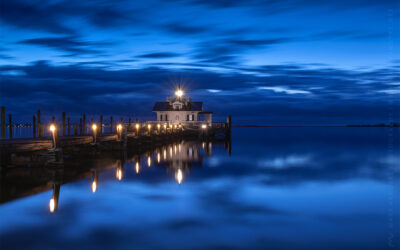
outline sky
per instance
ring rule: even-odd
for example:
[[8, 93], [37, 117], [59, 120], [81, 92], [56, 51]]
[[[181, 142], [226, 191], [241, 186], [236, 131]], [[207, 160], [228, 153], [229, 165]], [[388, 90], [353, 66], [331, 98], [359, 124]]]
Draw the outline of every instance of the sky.
[[178, 85], [183, 86], [187, 95], [195, 101], [203, 101], [205, 111], [212, 111], [216, 121], [223, 121], [227, 115], [232, 115], [234, 124], [281, 124], [290, 125], [387, 123], [400, 121], [400, 0], [317, 1], [313, 0], [249, 0], [245, 1], [213, 0], [82, 1], [72, 0], [33, 1], [27, 0], [3, 0], [0, 4], [0, 102], [17, 122], [29, 122], [39, 108], [47, 119], [56, 114], [58, 120], [64, 110], [74, 121], [84, 113], [96, 119], [99, 115], [138, 118], [142, 120], [155, 120], [155, 114], [151, 112], [154, 103], [172, 95]]

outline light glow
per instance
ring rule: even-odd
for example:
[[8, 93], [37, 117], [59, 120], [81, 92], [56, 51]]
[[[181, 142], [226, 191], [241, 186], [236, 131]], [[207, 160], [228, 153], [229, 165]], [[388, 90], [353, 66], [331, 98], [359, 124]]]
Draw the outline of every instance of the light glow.
[[56, 129], [55, 125], [53, 124], [51, 124], [49, 129], [50, 129], [51, 132], [54, 133]]
[[204, 123], [201, 127], [203, 128], [201, 129], [206, 129], [207, 127], [206, 123], [205, 125]]
[[183, 96], [184, 93], [183, 90], [179, 89], [175, 92], [175, 95], [179, 97]]
[[52, 214], [55, 210], [55, 202], [54, 198], [51, 198], [49, 204], [49, 209]]
[[95, 125], [94, 123], [92, 126], [93, 131], [96, 131], [97, 127], [96, 123]]
[[97, 182], [94, 180], [92, 183], [92, 192], [95, 193], [97, 189]]
[[120, 182], [122, 178], [122, 169], [118, 168], [116, 173], [116, 177]]
[[140, 165], [138, 161], [137, 161], [135, 166], [135, 170], [138, 175], [140, 169]]
[[175, 175], [175, 178], [179, 185], [180, 183], [181, 185], [183, 178], [183, 173], [181, 169], [178, 169]]

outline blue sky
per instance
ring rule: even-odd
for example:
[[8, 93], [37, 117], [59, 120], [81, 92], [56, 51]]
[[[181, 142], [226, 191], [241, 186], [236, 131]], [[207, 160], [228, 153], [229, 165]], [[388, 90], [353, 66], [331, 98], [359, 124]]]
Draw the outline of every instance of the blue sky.
[[387, 122], [399, 120], [400, 70], [399, 35], [400, 1], [317, 1], [313, 0], [283, 1], [238, 1], [218, 0], [210, 1], [190, 0], [160, 1], [48, 1], [6, 0], [1, 3], [0, 77], [0, 104], [5, 105], [17, 120], [26, 121], [39, 107], [48, 117], [66, 111], [73, 118], [85, 113], [96, 117], [101, 114], [150, 119], [154, 118], [151, 113], [152, 104], [171, 94], [174, 87], [181, 83], [193, 100], [204, 101], [205, 109], [213, 111], [216, 117], [221, 119], [228, 114], [232, 114], [237, 124], [334, 124]]

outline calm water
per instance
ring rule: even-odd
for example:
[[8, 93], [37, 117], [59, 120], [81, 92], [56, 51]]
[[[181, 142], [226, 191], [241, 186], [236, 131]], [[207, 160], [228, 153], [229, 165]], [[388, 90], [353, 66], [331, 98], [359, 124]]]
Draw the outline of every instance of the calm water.
[[[116, 159], [100, 160], [95, 163], [82, 160], [82, 165], [93, 164], [94, 168], [92, 175], [85, 175], [78, 180], [61, 186], [58, 197], [58, 208], [51, 214], [49, 204], [54, 192], [49, 190], [1, 204], [0, 209], [0, 222], [1, 249], [193, 249], [211, 248], [216, 249], [255, 249], [259, 248], [280, 249], [344, 249], [400, 249], [399, 184], [399, 130], [386, 128], [233, 128], [232, 151], [230, 157], [223, 145], [185, 142], [158, 149], [151, 154], [142, 156], [138, 167], [135, 160], [128, 159], [122, 168]], [[66, 169], [64, 180], [72, 178], [71, 171]]]

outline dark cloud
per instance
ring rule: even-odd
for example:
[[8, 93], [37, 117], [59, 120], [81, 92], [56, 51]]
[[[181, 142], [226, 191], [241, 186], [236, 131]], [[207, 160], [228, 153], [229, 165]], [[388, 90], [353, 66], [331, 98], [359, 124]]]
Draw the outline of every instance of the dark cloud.
[[[235, 122], [240, 124], [259, 123], [281, 123], [322, 124], [375, 123], [386, 122], [390, 107], [396, 108], [400, 105], [395, 100], [396, 94], [390, 92], [398, 89], [393, 84], [399, 69], [389, 69], [368, 71], [354, 71], [329, 68], [311, 69], [305, 66], [295, 64], [242, 67], [233, 65], [228, 69], [236, 72], [219, 73], [196, 68], [173, 70], [157, 67], [151, 67], [139, 69], [110, 70], [106, 64], [101, 67], [93, 67], [90, 63], [55, 66], [43, 61], [34, 64], [26, 66], [1, 66], [0, 71], [2, 76], [1, 87], [1, 105], [5, 105], [11, 111], [27, 117], [38, 108], [51, 112], [67, 111], [73, 114], [80, 114], [84, 106], [87, 113], [100, 114], [110, 114], [118, 110], [121, 115], [135, 114], [145, 119], [152, 119], [151, 107], [156, 100], [162, 100], [171, 93], [178, 79], [182, 79], [189, 94], [193, 99], [205, 101], [206, 109], [214, 111], [215, 116], [226, 116], [228, 112], [236, 117]], [[26, 110], [27, 106], [32, 107], [32, 111]], [[199, 64], [192, 67], [209, 65]], [[396, 115], [393, 119], [399, 119]]]
[[25, 44], [41, 46], [51, 48], [56, 50], [69, 52], [75, 54], [99, 54], [102, 52], [91, 47], [110, 45], [110, 43], [87, 42], [81, 41], [76, 37], [70, 36], [65, 37], [46, 37], [42, 38], [28, 39], [17, 42], [19, 44]]
[[12, 1], [3, 1], [1, 7], [1, 13], [0, 18], [3, 22], [17, 27], [23, 29], [31, 29], [50, 32], [60, 34], [73, 34], [78, 33], [66, 23], [71, 19], [89, 20], [89, 24], [100, 27], [109, 27], [119, 25], [124, 25], [131, 24], [138, 21], [138, 11], [120, 6], [117, 7], [113, 2], [104, 1], [100, 2], [80, 1], [76, 0], [66, 1], [41, 1], [40, 4], [24, 0], [14, 0]]
[[176, 23], [172, 23], [164, 26], [165, 29], [170, 32], [180, 35], [192, 35], [196, 34], [203, 33], [210, 30], [211, 29], [204, 27], [206, 26], [192, 26]]
[[155, 59], [162, 58], [167, 58], [180, 56], [179, 54], [170, 52], [155, 52], [153, 53], [149, 53], [140, 55], [137, 57], [144, 58], [157, 58]]

